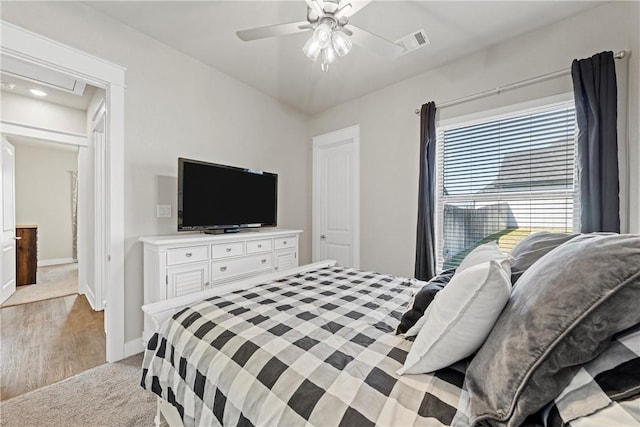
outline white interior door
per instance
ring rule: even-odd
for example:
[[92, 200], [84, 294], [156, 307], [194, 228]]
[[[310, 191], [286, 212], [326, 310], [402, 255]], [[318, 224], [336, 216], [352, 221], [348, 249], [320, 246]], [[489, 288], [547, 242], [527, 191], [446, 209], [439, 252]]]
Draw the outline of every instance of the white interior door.
[[359, 125], [322, 135], [313, 138], [313, 216], [313, 262], [327, 259], [335, 259], [340, 266], [359, 268], [360, 259], [359, 250]]
[[0, 304], [8, 298], [16, 291], [16, 256], [15, 221], [15, 151], [13, 146], [3, 137], [0, 153], [0, 162], [2, 166], [2, 178], [1, 189], [2, 209], [0, 215], [1, 230], [0, 239], [0, 247], [1, 251], [0, 262], [1, 281], [0, 300]]

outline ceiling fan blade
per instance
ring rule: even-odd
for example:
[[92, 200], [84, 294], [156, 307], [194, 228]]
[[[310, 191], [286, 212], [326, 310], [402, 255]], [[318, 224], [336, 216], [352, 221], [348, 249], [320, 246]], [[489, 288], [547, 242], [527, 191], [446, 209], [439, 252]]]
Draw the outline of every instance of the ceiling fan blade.
[[360, 46], [373, 51], [382, 56], [393, 58], [399, 57], [404, 52], [404, 48], [401, 46], [384, 38], [369, 32], [359, 27], [349, 24], [348, 29], [353, 33], [351, 37], [352, 41]]
[[259, 39], [292, 34], [309, 30], [308, 29], [308, 21], [300, 21], [298, 22], [288, 23], [268, 26], [236, 31], [237, 36], [244, 41], [250, 41]]
[[318, 1], [314, 0], [305, 0], [305, 1], [309, 8], [315, 12], [318, 16], [318, 17], [323, 15], [324, 13], [323, 8], [323, 4], [320, 4]]
[[372, 1], [370, 0], [352, 0], [354, 1], [343, 0], [341, 3], [341, 7], [344, 7], [347, 3], [351, 3], [351, 7], [347, 7], [340, 15], [348, 18], [352, 16], [366, 6]]

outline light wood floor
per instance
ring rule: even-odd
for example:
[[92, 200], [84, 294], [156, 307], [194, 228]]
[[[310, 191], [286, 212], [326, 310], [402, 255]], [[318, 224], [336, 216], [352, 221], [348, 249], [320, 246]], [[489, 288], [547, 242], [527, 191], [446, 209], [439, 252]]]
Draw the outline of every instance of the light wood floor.
[[4, 308], [0, 308], [0, 400], [4, 400], [56, 382], [104, 363], [106, 354], [103, 312], [94, 312], [83, 295], [71, 295], [64, 297]]

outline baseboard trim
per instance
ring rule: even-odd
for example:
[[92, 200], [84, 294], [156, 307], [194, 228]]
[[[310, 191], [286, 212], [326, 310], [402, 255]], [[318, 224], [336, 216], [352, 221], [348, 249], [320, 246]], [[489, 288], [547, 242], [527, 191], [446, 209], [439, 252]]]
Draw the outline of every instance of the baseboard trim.
[[76, 262], [78, 261], [71, 258], [60, 258], [58, 259], [54, 259], [38, 260], [37, 265], [39, 267], [49, 266], [54, 265], [67, 264]]
[[94, 311], [98, 311], [96, 309], [96, 303], [95, 296], [91, 288], [86, 284], [83, 284], [79, 286], [79, 292], [85, 295], [91, 307]]
[[139, 353], [143, 351], [144, 347], [142, 342], [142, 338], [138, 338], [127, 342], [125, 342], [124, 349], [124, 354], [125, 358]]

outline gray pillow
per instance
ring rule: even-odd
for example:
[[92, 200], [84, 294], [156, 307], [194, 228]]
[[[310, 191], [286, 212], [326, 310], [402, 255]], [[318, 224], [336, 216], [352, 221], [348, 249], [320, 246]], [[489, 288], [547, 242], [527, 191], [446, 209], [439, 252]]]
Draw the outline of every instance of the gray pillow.
[[541, 231], [529, 235], [516, 245], [509, 254], [512, 258], [511, 267], [511, 281], [513, 285], [525, 271], [538, 260], [555, 248], [579, 235], [577, 234], [553, 233], [545, 231]]
[[553, 250], [529, 268], [519, 280], [508, 303], [489, 336], [470, 364], [465, 377], [465, 386], [469, 394], [469, 411], [471, 424], [481, 423], [497, 426], [520, 426], [527, 416], [535, 412], [557, 396], [569, 382], [580, 366], [598, 356], [606, 347], [614, 334], [640, 323], [638, 304], [640, 300], [640, 235], [584, 235], [575, 238]]

